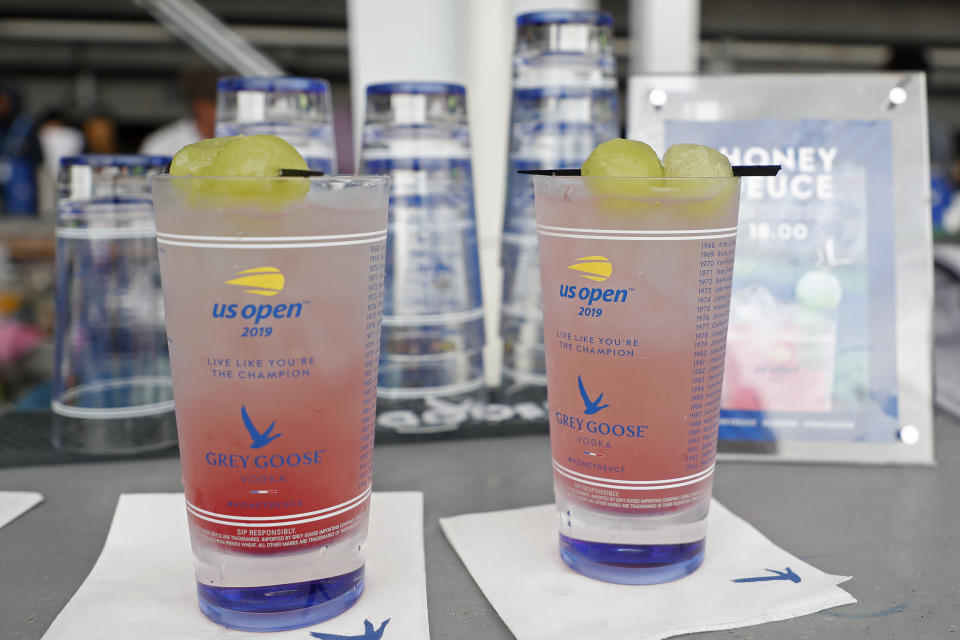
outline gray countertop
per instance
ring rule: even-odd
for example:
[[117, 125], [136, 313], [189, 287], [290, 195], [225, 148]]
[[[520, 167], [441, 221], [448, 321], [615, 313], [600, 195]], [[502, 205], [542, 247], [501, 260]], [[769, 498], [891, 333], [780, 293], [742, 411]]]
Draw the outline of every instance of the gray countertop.
[[[813, 638], [908, 638], [916, 640], [960, 637], [960, 500], [960, 424], [943, 414], [936, 419], [938, 468], [867, 467], [725, 462], [719, 465], [714, 496], [781, 546], [827, 572], [854, 576], [844, 586], [860, 603], [796, 619], [730, 631], [701, 634], [695, 637], [794, 640]], [[0, 468], [0, 489], [41, 491], [44, 503], [0, 530], [0, 639], [39, 639], [91, 569], [103, 544], [120, 493], [181, 491], [178, 459], [170, 457], [141, 460]], [[437, 518], [451, 515], [541, 504], [552, 501], [549, 443], [546, 435], [383, 445], [375, 449], [374, 486], [376, 490], [419, 490], [424, 492], [427, 587], [432, 638], [493, 640], [513, 637], [481, 593], [442, 534]]]

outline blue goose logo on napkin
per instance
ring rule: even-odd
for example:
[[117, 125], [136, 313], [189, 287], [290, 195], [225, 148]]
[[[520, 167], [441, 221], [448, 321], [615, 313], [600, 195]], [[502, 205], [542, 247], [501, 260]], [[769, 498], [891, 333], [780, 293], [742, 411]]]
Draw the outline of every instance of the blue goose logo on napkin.
[[373, 625], [369, 620], [365, 619], [364, 624], [365, 629], [363, 634], [359, 635], [347, 635], [333, 634], [321, 632], [310, 632], [310, 635], [321, 640], [381, 640], [386, 626], [391, 620], [388, 618], [380, 624], [379, 628], [374, 629]]
[[262, 433], [255, 427], [244, 406], [241, 406], [241, 414], [243, 421], [245, 427], [252, 440], [250, 448], [255, 449], [263, 447], [283, 435], [279, 433], [272, 436], [270, 435], [275, 426], [276, 421], [272, 422], [268, 428]]
[[731, 580], [735, 583], [760, 582], [765, 581], [788, 580], [797, 583], [801, 582], [801, 577], [794, 572], [787, 566], [784, 572], [770, 569], [765, 569], [765, 570], [775, 575], [743, 578]]

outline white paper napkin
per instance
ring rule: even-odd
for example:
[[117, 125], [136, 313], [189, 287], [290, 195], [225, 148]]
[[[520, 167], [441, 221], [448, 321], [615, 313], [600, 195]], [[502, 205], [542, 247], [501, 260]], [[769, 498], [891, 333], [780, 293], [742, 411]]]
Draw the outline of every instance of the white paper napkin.
[[[681, 634], [742, 627], [804, 615], [857, 600], [835, 585], [850, 578], [828, 575], [776, 546], [750, 525], [713, 500], [709, 518], [705, 562], [695, 573], [674, 582], [647, 586], [615, 585], [587, 578], [568, 568], [559, 557], [556, 510], [553, 504], [503, 511], [462, 515], [439, 520], [445, 534], [494, 608], [519, 640], [570, 638], [602, 638], [606, 640], [657, 640]], [[736, 579], [762, 578], [756, 581], [734, 583]]]
[[352, 608], [328, 621], [298, 630], [256, 634], [223, 628], [207, 619], [198, 609], [183, 494], [121, 494], [104, 549], [86, 580], [43, 636], [44, 640], [127, 640], [131, 638], [211, 640], [238, 638], [294, 638], [312, 640], [309, 631], [364, 638], [366, 619], [377, 629], [389, 618], [382, 640], [429, 639], [423, 539], [423, 500], [420, 492], [373, 493], [366, 553], [365, 592]]
[[22, 491], [0, 491], [0, 528], [8, 524], [33, 507], [43, 500], [42, 494], [36, 492]]

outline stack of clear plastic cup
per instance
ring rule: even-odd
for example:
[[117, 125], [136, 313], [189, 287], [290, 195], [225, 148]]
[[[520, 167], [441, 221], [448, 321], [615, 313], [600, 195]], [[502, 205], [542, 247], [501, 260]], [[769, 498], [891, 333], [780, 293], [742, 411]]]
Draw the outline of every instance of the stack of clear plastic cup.
[[613, 19], [608, 12], [555, 10], [521, 14], [517, 18], [517, 31], [513, 65], [513, 85], [507, 189], [501, 258], [504, 275], [501, 335], [504, 342], [503, 367], [503, 390], [507, 398], [545, 399], [546, 388], [541, 297], [532, 176], [517, 174], [520, 170], [566, 168], [578, 168], [597, 144], [619, 136], [618, 95], [615, 59], [613, 53]]
[[334, 134], [332, 101], [330, 84], [324, 79], [291, 77], [225, 77], [218, 80], [217, 91], [216, 136], [271, 134], [283, 138], [295, 147], [305, 159], [310, 169], [330, 174], [337, 173], [336, 147]]
[[422, 415], [428, 410], [425, 426], [442, 428], [445, 412], [437, 409], [456, 403], [461, 406], [485, 400], [482, 354], [484, 330], [465, 89], [455, 84], [408, 82], [371, 85], [368, 89], [361, 163], [363, 173], [391, 175], [385, 292], [378, 392], [378, 410], [407, 409]]
[[63, 450], [93, 454], [125, 454], [170, 447], [177, 439], [161, 287], [150, 177], [163, 172], [171, 160], [165, 157], [126, 155], [88, 155], [63, 158], [60, 171], [56, 261], [55, 361], [52, 400], [54, 445]]

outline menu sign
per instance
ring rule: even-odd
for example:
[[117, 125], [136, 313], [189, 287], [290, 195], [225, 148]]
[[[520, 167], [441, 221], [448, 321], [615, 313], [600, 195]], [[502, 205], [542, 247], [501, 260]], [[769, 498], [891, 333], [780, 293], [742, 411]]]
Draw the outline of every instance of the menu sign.
[[[898, 259], [899, 251], [911, 255], [930, 249], [917, 229], [930, 229], [929, 209], [922, 200], [926, 145], [918, 143], [912, 161], [898, 165], [899, 128], [912, 127], [921, 142], [922, 110], [912, 120], [878, 99], [879, 108], [850, 107], [847, 114], [835, 113], [835, 103], [845, 103], [843, 92], [824, 97], [811, 76], [692, 77], [633, 77], [630, 88], [628, 136], [653, 143], [660, 153], [674, 143], [694, 142], [718, 148], [735, 164], [781, 164], [778, 176], [743, 178], [720, 425], [720, 452], [740, 456], [771, 456], [796, 460], [932, 463], [930, 334], [909, 332], [910, 316], [931, 308], [930, 273]], [[775, 102], [785, 82], [804, 97], [785, 118]], [[847, 83], [846, 93], [869, 94], [856, 80], [862, 77], [877, 85], [877, 75], [860, 76]], [[877, 97], [888, 98], [894, 76], [878, 74], [884, 81]], [[926, 363], [910, 360], [909, 351], [928, 355]], [[910, 225], [913, 247], [901, 234]], [[919, 195], [915, 203], [904, 202], [911, 190]], [[655, 101], [645, 99], [654, 89], [663, 93]], [[833, 103], [826, 118], [823, 105], [828, 98]], [[915, 90], [914, 102], [922, 102], [923, 91]], [[913, 298], [914, 309], [902, 307]]]

